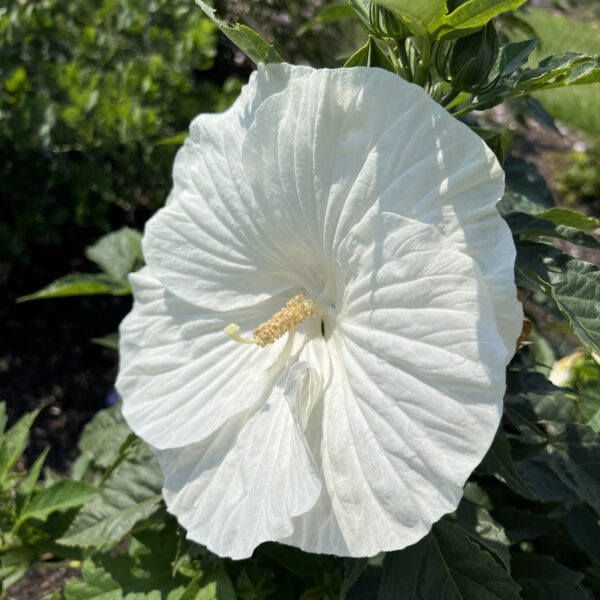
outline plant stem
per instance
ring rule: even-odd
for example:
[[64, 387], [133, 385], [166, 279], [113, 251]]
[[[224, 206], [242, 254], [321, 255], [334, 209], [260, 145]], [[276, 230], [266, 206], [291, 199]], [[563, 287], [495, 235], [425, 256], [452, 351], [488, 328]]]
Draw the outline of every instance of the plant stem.
[[418, 65], [415, 81], [420, 86], [424, 87], [428, 77], [431, 64], [431, 42], [428, 36], [423, 37], [422, 53]]
[[393, 49], [389, 43], [387, 43], [388, 56], [396, 74], [400, 76], [405, 77], [405, 73], [403, 68], [401, 64], [399, 63], [397, 58], [393, 50]]
[[396, 41], [399, 59], [404, 71], [405, 77], [409, 82], [413, 82], [413, 76], [410, 64], [410, 60], [406, 51], [405, 41], [404, 39], [400, 39]]
[[460, 90], [456, 89], [453, 88], [443, 96], [441, 100], [440, 99], [440, 104], [445, 107], [449, 105], [460, 93]]

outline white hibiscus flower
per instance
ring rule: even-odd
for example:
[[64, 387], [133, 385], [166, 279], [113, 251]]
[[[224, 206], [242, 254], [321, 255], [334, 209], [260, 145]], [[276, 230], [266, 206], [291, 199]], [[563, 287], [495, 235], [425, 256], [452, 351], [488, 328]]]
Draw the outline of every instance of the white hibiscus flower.
[[193, 539], [219, 554], [242, 559], [263, 541], [274, 540], [313, 552], [362, 557], [411, 545], [427, 534], [434, 522], [458, 505], [464, 482], [490, 446], [501, 417], [506, 365], [513, 353], [523, 319], [513, 279], [514, 248], [509, 230], [494, 207], [503, 192], [503, 171], [483, 142], [416, 87], [378, 69], [315, 70], [285, 65], [260, 67], [233, 107], [223, 114], [198, 116], [174, 166], [174, 188], [168, 202], [148, 223], [143, 241], [147, 267], [131, 277], [136, 304], [121, 326], [121, 367], [117, 386], [124, 400], [124, 414], [131, 427], [155, 449], [163, 471], [165, 503]]

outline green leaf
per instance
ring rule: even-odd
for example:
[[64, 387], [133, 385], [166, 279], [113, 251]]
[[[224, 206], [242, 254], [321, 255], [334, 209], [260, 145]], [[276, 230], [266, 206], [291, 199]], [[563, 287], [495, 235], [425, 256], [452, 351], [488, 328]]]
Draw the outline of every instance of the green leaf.
[[103, 273], [96, 274], [75, 273], [59, 278], [47, 286], [34, 293], [23, 296], [16, 300], [19, 302], [42, 299], [47, 299], [74, 296], [107, 294], [119, 296], [126, 295], [131, 293], [131, 289], [128, 283], [113, 280], [111, 277]]
[[548, 533], [555, 524], [550, 518], [542, 514], [515, 508], [511, 506], [501, 506], [493, 509], [493, 515], [504, 528], [509, 539], [513, 542], [530, 541]]
[[29, 519], [35, 519], [44, 521], [50, 514], [59, 511], [80, 506], [90, 501], [97, 494], [97, 489], [93, 486], [84, 482], [68, 480], [61, 480], [44, 489], [33, 495], [31, 499], [24, 507], [18, 517], [16, 528]]
[[533, 499], [533, 494], [523, 480], [518, 470], [511, 454], [510, 446], [503, 430], [499, 428], [490, 449], [477, 469], [484, 473], [494, 476], [499, 480], [507, 485], [517, 493], [526, 498]]
[[600, 513], [600, 437], [587, 427], [567, 422], [563, 433], [549, 436], [549, 443], [545, 450], [546, 462], [563, 483], [572, 489], [583, 501], [587, 503]]
[[235, 587], [235, 597], [241, 600], [262, 600], [273, 596], [278, 590], [278, 586], [273, 572], [268, 567], [255, 564], [250, 564], [242, 569], [237, 579]]
[[33, 422], [39, 413], [40, 408], [22, 416], [20, 420], [16, 423], [5, 433], [0, 436], [0, 483], [4, 481], [8, 474], [24, 451], [27, 445], [30, 431]]
[[547, 89], [600, 82], [600, 56], [590, 56], [583, 54], [570, 52], [559, 56], [550, 56], [541, 61], [537, 68], [524, 70], [519, 77], [514, 86], [511, 95], [527, 94]]
[[539, 490], [548, 493], [547, 498], [538, 493], [541, 500], [564, 500], [568, 498], [556, 484], [549, 475], [553, 475], [559, 482], [579, 498], [600, 513], [600, 437], [587, 427], [570, 422], [561, 423], [538, 420], [537, 415], [511, 403], [506, 406], [506, 414], [521, 434], [526, 443], [540, 441], [544, 444], [536, 455], [517, 463], [521, 472], [526, 478], [525, 469], [529, 470], [529, 476], [537, 470], [537, 476], [547, 488]]
[[587, 506], [579, 505], [572, 508], [563, 520], [565, 526], [571, 537], [578, 547], [582, 549], [588, 556], [593, 564], [600, 568], [600, 536], [597, 535], [600, 525], [599, 517], [592, 512]]
[[297, 35], [301, 36], [312, 30], [316, 25], [325, 25], [347, 19], [354, 16], [355, 12], [350, 4], [326, 4], [317, 11], [314, 17], [299, 29]]
[[119, 350], [119, 336], [118, 331], [98, 338], [92, 338], [92, 342], [98, 345], [108, 348], [112, 350]]
[[278, 51], [259, 34], [248, 27], [240, 24], [232, 25], [216, 17], [216, 10], [201, 0], [196, 0], [196, 3], [218, 28], [247, 56], [256, 64], [265, 63], [277, 63], [284, 62]]
[[185, 131], [163, 138], [154, 143], [156, 146], [167, 145], [176, 145], [178, 146], [183, 144], [189, 135], [189, 131]]
[[45, 461], [51, 447], [46, 447], [40, 454], [23, 479], [19, 483], [16, 489], [16, 498], [18, 512], [28, 502], [33, 492], [38, 481]]
[[463, 498], [456, 511], [447, 517], [460, 531], [494, 555], [503, 566], [510, 574], [510, 562], [509, 541], [503, 528], [484, 507], [477, 505]]
[[550, 221], [556, 225], [561, 225], [571, 227], [587, 233], [592, 233], [596, 230], [600, 229], [600, 219], [588, 216], [583, 213], [563, 208], [552, 208], [535, 215], [538, 217]]
[[102, 468], [108, 468], [114, 461], [118, 455], [120, 447], [132, 432], [122, 416], [121, 405], [118, 404], [112, 407], [99, 411], [84, 428], [78, 444], [81, 452], [91, 458], [95, 465]]
[[592, 600], [590, 596], [580, 584], [583, 579], [583, 575], [573, 571], [558, 563], [552, 557], [529, 553], [522, 553], [513, 555], [513, 576], [522, 589], [522, 600], [538, 600], [542, 598], [546, 600]]
[[573, 227], [562, 224], [556, 224], [549, 220], [519, 212], [516, 212], [504, 217], [514, 235], [526, 235], [528, 239], [535, 238], [545, 238], [547, 237], [565, 240], [577, 245], [589, 248], [600, 249], [600, 242], [592, 236]]
[[5, 430], [6, 425], [7, 421], [6, 406], [5, 402], [0, 402], [0, 441], [2, 438], [2, 436]]
[[583, 343], [600, 353], [600, 271], [595, 265], [575, 259], [550, 246], [526, 242], [522, 242], [517, 245], [517, 259], [516, 263], [517, 273], [523, 275], [520, 284], [533, 289], [536, 282], [542, 287], [569, 321], [575, 333]]
[[[525, 197], [528, 204], [535, 207], [532, 209], [516, 206], [511, 210], [517, 210], [522, 212], [537, 213], [550, 209], [554, 206], [554, 202], [552, 194], [543, 177], [535, 165], [528, 161], [513, 156], [509, 156], [503, 166], [506, 173], [506, 178], [507, 192]], [[503, 209], [503, 213], [508, 212]]]
[[[74, 579], [69, 580], [65, 585], [63, 593], [64, 600], [123, 600], [125, 597], [120, 586], [111, 576], [108, 572], [101, 568], [95, 566], [91, 560], [85, 560], [82, 566], [82, 580]], [[136, 600], [144, 600], [145, 596], [136, 596]]]
[[378, 67], [389, 71], [394, 72], [394, 68], [385, 53], [380, 47], [374, 37], [369, 36], [368, 40], [365, 45], [349, 58], [343, 66], [346, 68], [362, 66], [371, 67]]
[[376, 0], [377, 3], [391, 10], [417, 35], [424, 35], [431, 34], [438, 28], [444, 17], [447, 9], [445, 0]]
[[132, 272], [140, 268], [144, 263], [142, 251], [142, 236], [140, 232], [130, 228], [124, 227], [102, 237], [95, 243], [87, 248], [85, 252], [87, 258], [98, 265], [110, 278], [127, 286], [127, 276]]
[[160, 505], [161, 498], [162, 477], [157, 463], [147, 446], [140, 444], [135, 453], [124, 460], [101, 486], [98, 495], [81, 509], [66, 533], [58, 542], [67, 546], [92, 547], [100, 548], [110, 546], [121, 540], [137, 523], [153, 514]]
[[527, 2], [527, 0], [468, 0], [459, 6], [452, 12], [443, 19], [440, 27], [436, 33], [436, 37], [456, 37], [458, 31], [463, 35], [480, 29], [484, 26], [493, 18], [504, 12], [515, 10]]
[[521, 41], [508, 43], [501, 48], [501, 54], [502, 76], [508, 77], [527, 62], [532, 52], [539, 44], [539, 37]]
[[388, 553], [385, 558], [383, 576], [377, 600], [396, 600], [400, 598], [417, 598], [441, 600], [514, 600], [520, 599], [518, 586], [498, 563], [486, 552], [482, 550], [454, 525], [443, 520], [433, 526], [431, 533], [416, 544], [400, 551]]
[[323, 571], [331, 571], [335, 569], [337, 565], [337, 561], [334, 557], [326, 555], [310, 554], [302, 551], [298, 548], [272, 542], [268, 542], [261, 545], [257, 551], [257, 554], [264, 555], [278, 563], [291, 573], [300, 578], [313, 578], [316, 573]]

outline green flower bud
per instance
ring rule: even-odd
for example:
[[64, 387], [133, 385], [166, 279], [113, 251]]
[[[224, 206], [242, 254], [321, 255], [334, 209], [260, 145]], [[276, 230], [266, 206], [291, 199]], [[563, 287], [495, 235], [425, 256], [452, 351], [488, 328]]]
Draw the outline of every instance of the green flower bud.
[[[499, 51], [499, 39], [493, 23], [489, 22], [484, 28], [477, 32], [459, 39], [442, 42], [439, 47], [436, 56], [436, 66], [440, 75], [456, 89], [473, 93], [479, 93], [490, 88], [489, 77], [498, 57]], [[491, 85], [495, 85], [495, 80]]]

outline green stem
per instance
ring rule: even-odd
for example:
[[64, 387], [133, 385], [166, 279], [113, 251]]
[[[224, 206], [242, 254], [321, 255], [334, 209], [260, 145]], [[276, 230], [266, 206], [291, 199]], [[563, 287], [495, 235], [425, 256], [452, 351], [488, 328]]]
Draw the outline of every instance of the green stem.
[[428, 77], [431, 64], [431, 51], [432, 45], [428, 36], [423, 37], [422, 53], [418, 65], [415, 81], [419, 86], [425, 87]]
[[388, 42], [387, 46], [388, 56], [396, 74], [400, 76], [405, 77], [404, 70], [402, 66], [399, 62], [392, 48]]
[[460, 118], [470, 113], [476, 109], [477, 108], [473, 105], [470, 105], [451, 113], [456, 118]]
[[456, 89], [453, 88], [443, 96], [441, 100], [440, 99], [440, 104], [445, 107], [449, 105], [460, 93], [460, 90]]
[[404, 71], [405, 77], [409, 82], [413, 82], [413, 76], [410, 64], [410, 60], [406, 51], [405, 39], [398, 39], [397, 42], [397, 47], [399, 59]]

